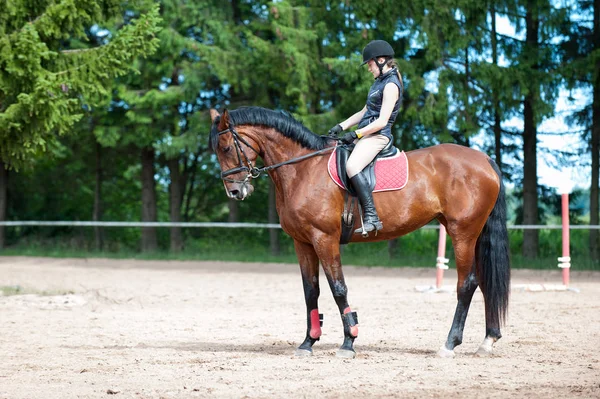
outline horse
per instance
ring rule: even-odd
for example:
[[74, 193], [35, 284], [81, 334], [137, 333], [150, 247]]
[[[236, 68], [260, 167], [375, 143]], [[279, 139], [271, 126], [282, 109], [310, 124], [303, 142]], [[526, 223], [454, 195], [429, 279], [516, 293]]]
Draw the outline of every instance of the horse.
[[[344, 338], [336, 356], [344, 358], [355, 358], [354, 342], [358, 334], [358, 315], [350, 309], [340, 253], [341, 214], [344, 207], [344, 191], [332, 181], [327, 171], [328, 156], [337, 144], [335, 139], [315, 134], [289, 114], [258, 107], [243, 107], [221, 113], [211, 108], [210, 145], [218, 160], [225, 189], [229, 198], [244, 200], [253, 192], [252, 180], [266, 172], [273, 181], [276, 194], [276, 206], [282, 229], [293, 239], [302, 279], [307, 315], [307, 328], [304, 340], [294, 352], [299, 356], [313, 355], [313, 346], [321, 335], [321, 323], [318, 309], [319, 287], [319, 262], [325, 274], [342, 319]], [[446, 340], [437, 353], [442, 357], [455, 357], [454, 348], [462, 343], [464, 326], [472, 298], [477, 287], [483, 292], [485, 312], [485, 337], [475, 354], [481, 356], [491, 356], [494, 343], [501, 338], [500, 326], [506, 321], [510, 289], [510, 265], [504, 188], [500, 171], [495, 162], [481, 151], [453, 144], [442, 144], [406, 152], [410, 171], [409, 184], [401, 190], [374, 193], [374, 201], [384, 227], [377, 234], [365, 238], [355, 233], [350, 242], [368, 242], [393, 239], [415, 230], [436, 219], [446, 228], [454, 246], [457, 274], [457, 303], [452, 325]], [[259, 168], [255, 165], [258, 157], [262, 158], [264, 166]]]

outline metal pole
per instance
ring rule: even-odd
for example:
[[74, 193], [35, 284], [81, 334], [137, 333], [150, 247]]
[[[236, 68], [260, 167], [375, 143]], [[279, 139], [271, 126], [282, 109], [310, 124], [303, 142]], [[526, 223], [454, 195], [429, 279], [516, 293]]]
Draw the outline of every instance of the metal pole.
[[449, 259], [445, 258], [446, 242], [446, 236], [447, 234], [444, 225], [440, 224], [439, 238], [438, 245], [438, 251], [436, 261], [437, 272], [436, 273], [436, 288], [441, 289], [442, 285], [444, 270], [448, 269], [447, 263], [449, 262]]
[[562, 257], [558, 257], [558, 267], [562, 269], [562, 274], [563, 284], [568, 287], [569, 284], [571, 260], [570, 255], [570, 243], [569, 220], [569, 197], [568, 193], [562, 193], [561, 197], [562, 223]]

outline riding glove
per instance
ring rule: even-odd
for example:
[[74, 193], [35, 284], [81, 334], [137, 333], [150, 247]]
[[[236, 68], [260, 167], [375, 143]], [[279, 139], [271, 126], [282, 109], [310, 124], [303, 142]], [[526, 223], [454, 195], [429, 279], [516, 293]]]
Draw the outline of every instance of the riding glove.
[[339, 133], [343, 131], [343, 129], [340, 124], [336, 124], [335, 126], [331, 128], [328, 132], [328, 136], [332, 138], [336, 138]]
[[349, 131], [351, 132], [347, 132], [344, 136], [341, 137], [340, 142], [344, 143], [345, 144], [350, 144], [354, 142], [358, 137], [355, 131]]

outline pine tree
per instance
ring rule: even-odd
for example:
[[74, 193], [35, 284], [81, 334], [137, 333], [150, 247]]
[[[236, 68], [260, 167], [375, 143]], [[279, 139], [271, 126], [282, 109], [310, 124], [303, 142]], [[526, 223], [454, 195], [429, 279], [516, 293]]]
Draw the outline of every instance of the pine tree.
[[22, 0], [13, 1], [1, 0], [0, 5], [0, 107], [0, 158], [8, 165], [18, 167], [45, 150], [61, 135], [69, 133], [75, 123], [82, 117], [84, 105], [92, 104], [106, 94], [106, 87], [112, 78], [132, 70], [132, 61], [139, 56], [151, 53], [157, 46], [156, 34], [159, 17], [156, 7], [125, 26], [104, 45], [92, 48], [70, 49], [65, 47], [68, 40], [85, 39], [85, 28], [118, 15], [121, 2], [117, 0], [92, 1], [52, 0], [34, 2]]
[[[594, 0], [593, 34], [594, 50], [593, 57], [590, 63], [593, 67], [593, 122], [591, 136], [591, 164], [592, 168], [591, 175], [590, 202], [590, 224], [595, 225], [600, 225], [600, 198], [599, 194], [600, 176], [600, 0]], [[598, 230], [590, 230], [590, 253], [593, 259], [600, 260], [600, 235]]]
[[[523, 109], [524, 128], [523, 135], [524, 172], [523, 177], [523, 224], [532, 225], [538, 223], [537, 147], [537, 126], [540, 118], [535, 116], [535, 108], [540, 96], [540, 81], [537, 73], [540, 68], [540, 45], [539, 41], [540, 25], [539, 9], [532, 1], [528, 1], [525, 10], [526, 39], [523, 64], [527, 68], [531, 68], [526, 73], [529, 79], [525, 86]], [[523, 256], [533, 258], [537, 256], [539, 235], [537, 230], [528, 229], [524, 231], [523, 244]]]
[[[590, 90], [592, 94], [591, 99], [580, 109], [574, 112], [568, 119], [572, 126], [583, 127], [582, 140], [587, 143], [584, 153], [591, 152], [590, 210], [590, 225], [596, 225], [600, 223], [599, 213], [600, 209], [599, 193], [600, 167], [600, 0], [582, 0], [577, 2], [577, 7], [569, 40], [564, 46], [567, 62], [565, 67], [561, 71], [566, 80], [568, 89], [579, 89]], [[590, 257], [596, 260], [600, 259], [600, 235], [598, 230], [590, 230], [589, 245]]]
[[[97, 134], [101, 144], [123, 148], [134, 148], [139, 151], [141, 163], [142, 209], [141, 221], [156, 221], [158, 217], [158, 198], [165, 185], [156, 183], [155, 176], [164, 168], [168, 173], [163, 181], [168, 181], [169, 217], [172, 222], [187, 220], [195, 213], [195, 203], [201, 205], [206, 201], [194, 191], [205, 181], [199, 181], [198, 170], [201, 162], [208, 162], [207, 134], [209, 130], [209, 119], [205, 111], [228, 98], [235, 100], [250, 92], [249, 88], [254, 79], [249, 73], [252, 57], [244, 36], [244, 21], [253, 19], [254, 6], [248, 3], [205, 0], [192, 3], [180, 0], [165, 0], [160, 2], [164, 29], [159, 33], [160, 45], [155, 54], [135, 64], [140, 74], [130, 74], [117, 80], [111, 105], [105, 109], [108, 124], [98, 127]], [[142, 228], [142, 251], [153, 251], [158, 247], [155, 227]], [[172, 227], [170, 249], [177, 252], [184, 246], [181, 227]]]
[[514, 54], [512, 50], [516, 39], [499, 33], [497, 27], [497, 21], [499, 17], [509, 14], [513, 15], [517, 13], [517, 9], [511, 2], [503, 0], [488, 0], [485, 10], [480, 10], [481, 15], [487, 16], [486, 20], [479, 20], [476, 26], [467, 27], [468, 30], [475, 30], [480, 33], [475, 37], [473, 46], [476, 51], [477, 57], [472, 64], [473, 89], [477, 93], [475, 102], [478, 106], [477, 120], [480, 127], [488, 136], [483, 148], [494, 156], [495, 161], [503, 172], [505, 178], [511, 178], [515, 171], [511, 170], [510, 165], [503, 160], [514, 156], [518, 146], [511, 144], [513, 137], [520, 133], [510, 131], [502, 126], [504, 121], [519, 112], [520, 100], [513, 95], [514, 89], [518, 84], [515, 78], [515, 70], [517, 66], [513, 59]]
[[[121, 13], [121, 2], [117, 0], [106, 0], [100, 1], [50, 0], [33, 2], [22, 0], [0, 0], [0, 92], [0, 176], [0, 220], [5, 220], [7, 189], [7, 167], [20, 168], [27, 164], [42, 153], [58, 146], [58, 137], [70, 133], [76, 122], [82, 118], [85, 109], [105, 97], [112, 78], [132, 70], [132, 60], [152, 52], [157, 47], [156, 32], [159, 19], [157, 6], [150, 8], [149, 12], [120, 29], [118, 34], [100, 46], [92, 47], [83, 44], [73, 47], [73, 43], [85, 41], [87, 28], [113, 18]], [[4, 246], [4, 229], [0, 226], [0, 247]]]
[[[0, 159], [0, 221], [6, 220], [7, 200], [8, 172], [8, 171], [3, 162]], [[4, 248], [5, 244], [5, 231], [4, 226], [0, 226], [0, 249]]]
[[[547, 0], [524, 0], [519, 2], [514, 12], [509, 12], [507, 15], [516, 28], [518, 34], [524, 33], [525, 41], [516, 38], [511, 45], [505, 50], [510, 57], [510, 62], [514, 65], [511, 69], [515, 84], [512, 86], [514, 99], [522, 101], [523, 131], [523, 172], [522, 185], [523, 189], [522, 224], [533, 225], [540, 223], [540, 213], [538, 203], [541, 191], [537, 181], [538, 127], [543, 119], [552, 116], [561, 81], [559, 70], [561, 59], [560, 46], [556, 46], [556, 41], [568, 20], [567, 10], [557, 7]], [[532, 258], [537, 256], [539, 231], [527, 228], [524, 232], [522, 252], [524, 257]]]

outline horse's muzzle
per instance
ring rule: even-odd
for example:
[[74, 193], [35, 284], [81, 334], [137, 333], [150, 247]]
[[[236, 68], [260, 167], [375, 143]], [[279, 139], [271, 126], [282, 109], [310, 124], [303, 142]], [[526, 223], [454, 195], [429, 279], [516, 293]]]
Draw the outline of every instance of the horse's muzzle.
[[229, 198], [239, 200], [243, 200], [250, 196], [253, 193], [254, 189], [253, 185], [248, 183], [234, 184], [227, 189], [227, 194]]

